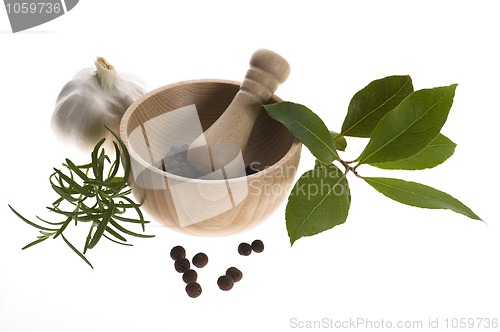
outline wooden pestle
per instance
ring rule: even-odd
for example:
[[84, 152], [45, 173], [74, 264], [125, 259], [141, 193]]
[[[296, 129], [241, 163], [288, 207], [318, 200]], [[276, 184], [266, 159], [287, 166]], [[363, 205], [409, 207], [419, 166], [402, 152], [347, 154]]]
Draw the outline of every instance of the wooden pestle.
[[239, 153], [244, 153], [253, 126], [265, 103], [269, 100], [279, 85], [287, 79], [290, 71], [290, 67], [287, 61], [275, 52], [265, 49], [259, 49], [252, 55], [249, 68], [237, 94], [222, 115], [201, 135], [190, 145], [187, 151], [187, 160], [191, 166], [206, 174], [224, 167], [227, 172], [231, 173], [228, 167], [233, 169], [233, 174], [238, 173], [244, 165], [235, 161]]

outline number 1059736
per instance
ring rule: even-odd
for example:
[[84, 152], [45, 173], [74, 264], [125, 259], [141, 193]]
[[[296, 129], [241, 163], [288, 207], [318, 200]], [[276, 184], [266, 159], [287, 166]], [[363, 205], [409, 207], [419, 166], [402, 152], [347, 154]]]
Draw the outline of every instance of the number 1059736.
[[498, 318], [446, 318], [444, 320], [446, 329], [499, 329], [499, 322]]
[[61, 3], [62, 2], [57, 3], [43, 2], [16, 2], [12, 3], [6, 3], [7, 14], [37, 14], [35, 13], [42, 14], [42, 13], [49, 14], [58, 14], [65, 11]]

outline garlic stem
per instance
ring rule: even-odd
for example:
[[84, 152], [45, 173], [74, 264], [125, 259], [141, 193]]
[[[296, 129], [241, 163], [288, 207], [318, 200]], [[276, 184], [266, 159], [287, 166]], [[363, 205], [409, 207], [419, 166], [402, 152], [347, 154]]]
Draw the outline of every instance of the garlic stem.
[[115, 69], [105, 58], [101, 57], [97, 57], [95, 61], [95, 65], [97, 70], [96, 73], [99, 83], [102, 88], [106, 90], [115, 88], [120, 79]]

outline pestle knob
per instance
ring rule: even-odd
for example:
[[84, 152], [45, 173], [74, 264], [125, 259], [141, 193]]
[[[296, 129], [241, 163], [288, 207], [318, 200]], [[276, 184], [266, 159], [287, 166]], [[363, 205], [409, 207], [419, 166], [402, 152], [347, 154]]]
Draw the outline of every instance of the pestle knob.
[[261, 48], [253, 54], [250, 60], [250, 66], [237, 94], [222, 115], [200, 136], [191, 144], [187, 151], [187, 159], [190, 165], [205, 174], [223, 168], [240, 168], [245, 166], [235, 161], [239, 154], [245, 150], [253, 126], [265, 103], [269, 100], [279, 85], [287, 79], [290, 69], [288, 62], [275, 52]]

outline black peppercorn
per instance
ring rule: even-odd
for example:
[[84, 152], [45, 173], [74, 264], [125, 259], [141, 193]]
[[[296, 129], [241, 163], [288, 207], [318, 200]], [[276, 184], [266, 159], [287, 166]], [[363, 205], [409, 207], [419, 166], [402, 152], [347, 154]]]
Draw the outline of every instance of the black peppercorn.
[[193, 265], [194, 265], [198, 268], [202, 268], [207, 265], [208, 261], [208, 256], [204, 253], [199, 253], [195, 255], [192, 260]]
[[233, 279], [229, 276], [227, 275], [223, 275], [218, 278], [217, 283], [220, 289], [224, 291], [227, 291], [233, 288], [234, 283]]
[[250, 244], [246, 243], [241, 243], [238, 247], [238, 253], [243, 256], [247, 256], [251, 254], [252, 250], [252, 248]]
[[261, 253], [264, 249], [264, 245], [262, 241], [260, 240], [254, 240], [251, 245], [253, 251], [257, 253]]
[[183, 273], [189, 270], [190, 268], [190, 263], [188, 259], [184, 258], [180, 258], [176, 260], [174, 264], [175, 270], [180, 273]]
[[187, 284], [193, 283], [197, 281], [197, 276], [198, 276], [196, 271], [192, 269], [190, 269], [183, 273], [182, 280]]
[[242, 279], [243, 275], [241, 271], [235, 267], [231, 267], [227, 269], [226, 274], [228, 276], [230, 276], [233, 281], [236, 282], [240, 281]]
[[175, 260], [186, 257], [186, 253], [185, 249], [181, 246], [176, 246], [172, 248], [170, 252], [170, 257], [174, 260]]
[[186, 285], [185, 289], [187, 294], [192, 298], [195, 298], [201, 295], [202, 291], [202, 289], [200, 285], [198, 283], [194, 282]]

